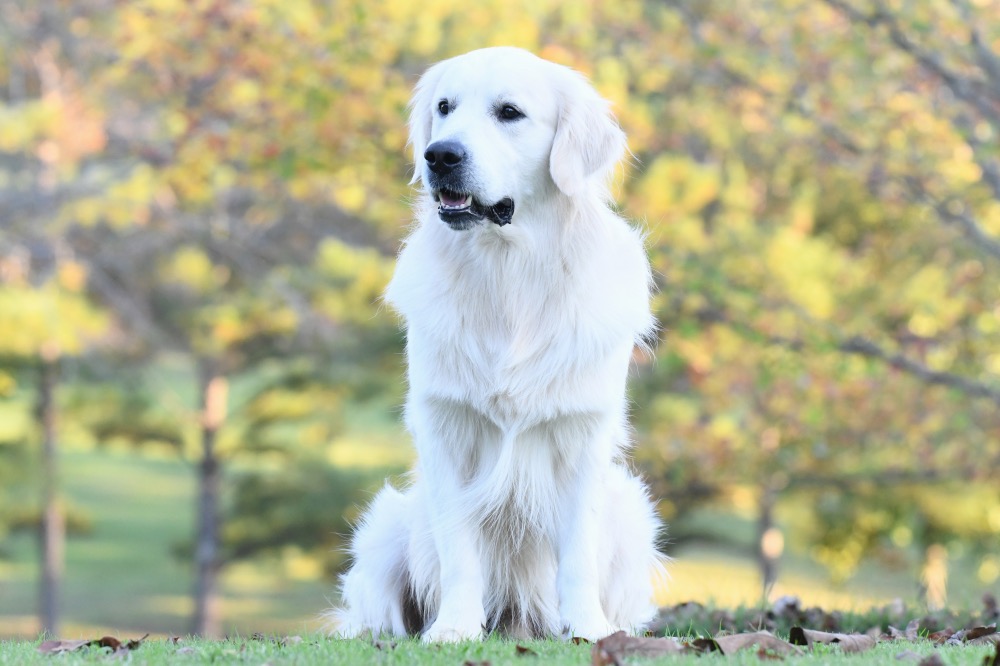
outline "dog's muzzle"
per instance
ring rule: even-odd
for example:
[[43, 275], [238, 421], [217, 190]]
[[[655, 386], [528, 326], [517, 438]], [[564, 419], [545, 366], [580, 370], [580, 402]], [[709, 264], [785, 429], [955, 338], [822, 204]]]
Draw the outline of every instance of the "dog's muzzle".
[[500, 226], [510, 223], [514, 212], [515, 204], [509, 196], [491, 204], [487, 204], [477, 200], [468, 190], [466, 183], [465, 167], [467, 163], [467, 154], [463, 145], [457, 141], [447, 140], [431, 143], [423, 155], [429, 171], [429, 185], [435, 200], [439, 203], [438, 213], [440, 218], [452, 228], [460, 230], [468, 229], [486, 219]]

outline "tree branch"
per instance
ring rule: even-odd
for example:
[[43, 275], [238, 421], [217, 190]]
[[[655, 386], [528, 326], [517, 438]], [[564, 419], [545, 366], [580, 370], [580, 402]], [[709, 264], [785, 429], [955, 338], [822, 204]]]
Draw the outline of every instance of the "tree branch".
[[[1000, 387], [950, 372], [933, 370], [925, 365], [902, 354], [889, 352], [863, 336], [853, 336], [846, 339], [834, 339], [833, 346], [840, 352], [863, 356], [881, 361], [887, 365], [912, 376], [927, 384], [948, 387], [971, 397], [988, 399], [1000, 406]], [[723, 323], [743, 333], [767, 344], [778, 346], [800, 353], [808, 351], [808, 345], [799, 339], [762, 333], [751, 326], [730, 316], [724, 309], [712, 306], [706, 306], [694, 314], [701, 323]]]
[[995, 89], [1000, 89], [1000, 59], [983, 42], [976, 23], [976, 19], [971, 13], [967, 2], [963, 0], [952, 0], [952, 4], [961, 15], [963, 20], [969, 27], [969, 41], [973, 48], [975, 57], [980, 67]]
[[855, 336], [837, 344], [838, 349], [844, 352], [876, 359], [884, 362], [890, 366], [913, 376], [927, 384], [943, 386], [957, 390], [969, 396], [988, 399], [1000, 406], [1000, 388], [952, 373], [934, 370], [902, 354], [888, 352], [869, 340], [859, 336]]
[[957, 225], [968, 240], [977, 247], [994, 258], [1000, 261], [1000, 241], [984, 229], [968, 212], [967, 206], [957, 199], [945, 201], [934, 198], [918, 180], [913, 178], [905, 179], [905, 186], [910, 190], [912, 196], [922, 201], [933, 208], [939, 218], [948, 223]]
[[[909, 189], [912, 195], [933, 208], [943, 222], [957, 225], [962, 231], [964, 236], [978, 248], [995, 258], [1000, 260], [1000, 241], [985, 230], [967, 211], [967, 207], [963, 205], [957, 213], [949, 203], [934, 199], [916, 179], [909, 179], [901, 183]], [[840, 11], [854, 22], [861, 22], [873, 27], [880, 24], [889, 24], [890, 30], [895, 30], [897, 46], [909, 53], [927, 67], [931, 67], [946, 84], [953, 88], [956, 96], [962, 97], [954, 87], [963, 87], [965, 79], [951, 72], [930, 55], [924, 53], [899, 30], [898, 26], [890, 15], [883, 11], [871, 16], [866, 16], [843, 0], [823, 0], [829, 5]], [[839, 127], [820, 118], [803, 105], [798, 97], [790, 97], [786, 102], [786, 107], [818, 126], [821, 132], [850, 154], [856, 156], [864, 155], [867, 151], [856, 141]], [[1000, 201], [1000, 174], [995, 164], [983, 157], [973, 137], [969, 142], [974, 151], [976, 161], [982, 171], [982, 179], [991, 189], [996, 200]], [[721, 72], [734, 83], [752, 90], [767, 98], [774, 98], [776, 94], [722, 63]], [[700, 21], [677, 2], [673, 5], [690, 27], [694, 39], [700, 42]], [[1000, 126], [1000, 115], [991, 118]]]
[[1000, 111], [995, 104], [1000, 100], [1000, 94], [986, 83], [962, 75], [949, 68], [935, 55], [922, 48], [905, 34], [896, 19], [895, 15], [881, 7], [871, 14], [864, 14], [843, 0], [823, 0], [827, 4], [843, 14], [855, 23], [863, 23], [873, 28], [883, 26], [888, 30], [890, 40], [902, 51], [908, 54], [927, 71], [942, 81], [954, 95], [972, 105], [994, 126], [1000, 127]]

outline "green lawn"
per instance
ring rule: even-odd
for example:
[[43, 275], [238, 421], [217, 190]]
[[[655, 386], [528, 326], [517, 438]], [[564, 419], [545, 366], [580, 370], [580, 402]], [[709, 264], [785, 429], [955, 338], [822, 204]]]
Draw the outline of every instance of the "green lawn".
[[[192, 604], [189, 596], [193, 583], [191, 567], [170, 553], [175, 545], [191, 537], [194, 514], [194, 473], [188, 464], [175, 459], [146, 458], [129, 452], [66, 452], [61, 461], [66, 495], [74, 510], [82, 511], [93, 523], [89, 534], [71, 537], [67, 543], [65, 578], [62, 593], [63, 637], [88, 636], [95, 631], [117, 631], [131, 633], [181, 634], [187, 631]], [[326, 606], [331, 584], [314, 580], [301, 581], [278, 565], [240, 565], [231, 567], [223, 579], [223, 608], [226, 630], [244, 632], [308, 632], [321, 627], [316, 615]], [[0, 636], [36, 636], [37, 546], [33, 535], [21, 533], [9, 538], [2, 551], [11, 558], [0, 560]]]
[[[194, 473], [190, 465], [175, 458], [151, 458], [128, 452], [66, 452], [62, 459], [65, 492], [70, 505], [93, 521], [91, 533], [68, 540], [63, 594], [61, 638], [88, 638], [106, 633], [127, 636], [185, 634], [191, 611], [192, 569], [171, 554], [173, 546], [190, 538], [193, 520]], [[227, 570], [223, 582], [224, 630], [231, 634], [312, 635], [322, 627], [317, 615], [330, 604], [334, 585], [290, 553], [279, 561], [235, 565]], [[672, 548], [671, 580], [658, 596], [663, 605], [695, 600], [727, 607], [760, 603], [756, 569], [751, 560], [717, 543]], [[912, 573], [870, 567], [844, 588], [830, 588], [821, 568], [802, 557], [786, 554], [781, 567], [781, 578], [771, 597], [794, 593], [804, 604], [861, 611], [899, 597], [912, 604], [915, 590]], [[30, 638], [37, 636], [36, 603], [36, 545], [33, 535], [21, 533], [0, 544], [0, 637]], [[957, 607], [978, 608], [982, 587], [971, 583], [975, 574], [955, 565], [950, 583], [959, 592], [950, 599]], [[389, 458], [393, 453], [388, 443], [380, 443]], [[720, 516], [704, 516], [704, 520], [721, 521]]]
[[[492, 666], [536, 664], [559, 666], [582, 666], [592, 663], [591, 645], [553, 641], [530, 641], [519, 644], [503, 640], [491, 639], [484, 642], [426, 646], [416, 641], [382, 642], [333, 640], [315, 636], [305, 636], [301, 642], [283, 645], [277, 641], [239, 638], [225, 641], [184, 641], [173, 643], [163, 640], [148, 640], [128, 655], [129, 662], [137, 664], [328, 664], [424, 665], [451, 664], [488, 664]], [[885, 665], [905, 663], [916, 664], [919, 656], [937, 655], [943, 664], [953, 666], [981, 664], [986, 656], [993, 654], [993, 647], [936, 647], [925, 641], [917, 643], [887, 642], [864, 654], [844, 655], [839, 648], [818, 646], [814, 651], [786, 658], [787, 663], [798, 665], [828, 664], [843, 660], [855, 666]], [[93, 648], [58, 656], [37, 654], [38, 640], [0, 643], [0, 664], [49, 664], [54, 658], [64, 665], [106, 663], [109, 651]], [[728, 656], [718, 654], [673, 656], [660, 658], [627, 657], [627, 663], [684, 665], [689, 664], [765, 664], [753, 648]], [[905, 652], [911, 653], [905, 660], [896, 656]]]

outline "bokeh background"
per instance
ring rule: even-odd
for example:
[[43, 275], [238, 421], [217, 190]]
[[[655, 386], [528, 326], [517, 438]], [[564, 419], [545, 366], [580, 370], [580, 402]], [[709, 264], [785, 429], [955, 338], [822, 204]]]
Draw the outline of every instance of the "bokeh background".
[[665, 551], [676, 558], [661, 603], [755, 604], [788, 593], [828, 608], [861, 609], [899, 599], [916, 607], [973, 606], [1000, 582], [1000, 5], [993, 0], [746, 0], [709, 2], [549, 0], [408, 1], [390, 0], [4, 0], [0, 16], [0, 637], [113, 630], [136, 633], [311, 631], [330, 602], [352, 519], [387, 476], [399, 480], [413, 455], [398, 419], [404, 390], [402, 340], [395, 318], [378, 302], [409, 220], [410, 172], [405, 129], [408, 94], [423, 68], [436, 60], [487, 45], [514, 44], [585, 72], [616, 109], [633, 154], [617, 175], [616, 198], [624, 214], [646, 230], [658, 291], [653, 305], [663, 328], [654, 359], [637, 354], [631, 387], [637, 459], [671, 528]]

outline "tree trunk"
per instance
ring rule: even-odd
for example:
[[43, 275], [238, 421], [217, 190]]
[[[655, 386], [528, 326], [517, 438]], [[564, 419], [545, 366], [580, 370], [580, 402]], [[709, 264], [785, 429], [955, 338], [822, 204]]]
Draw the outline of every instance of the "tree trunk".
[[201, 406], [202, 412], [201, 427], [202, 457], [199, 466], [199, 489], [197, 509], [197, 528], [194, 554], [196, 573], [194, 596], [195, 606], [192, 632], [197, 635], [208, 636], [218, 636], [220, 632], [220, 622], [217, 592], [218, 576], [221, 566], [219, 555], [220, 528], [219, 523], [219, 501], [221, 481], [221, 468], [215, 447], [218, 430], [225, 418], [228, 387], [226, 378], [218, 375], [214, 363], [201, 362], [198, 369]]
[[43, 349], [39, 359], [39, 384], [37, 414], [41, 432], [42, 515], [40, 529], [41, 571], [39, 594], [40, 619], [43, 631], [49, 636], [54, 637], [58, 634], [58, 611], [59, 585], [63, 569], [65, 522], [58, 495], [58, 462], [57, 458], [55, 393], [59, 373], [58, 354], [55, 350]]
[[784, 545], [784, 539], [780, 529], [774, 525], [773, 512], [775, 501], [775, 491], [768, 487], [762, 487], [760, 497], [757, 536], [757, 557], [762, 579], [764, 597], [767, 597], [777, 578], [777, 563], [783, 551]]
[[921, 591], [928, 610], [932, 612], [941, 610], [947, 606], [948, 555], [947, 548], [940, 544], [932, 544], [926, 548], [921, 574]]

